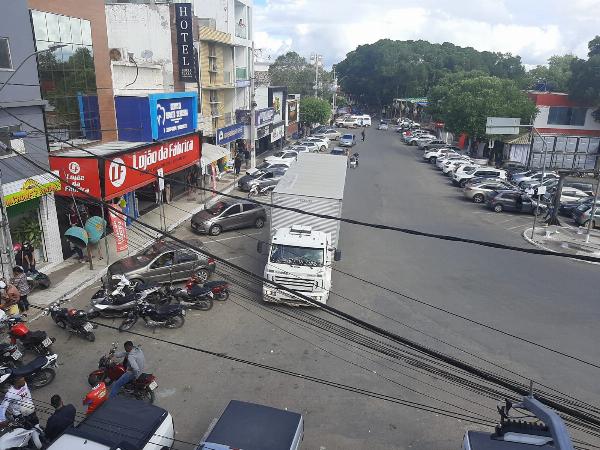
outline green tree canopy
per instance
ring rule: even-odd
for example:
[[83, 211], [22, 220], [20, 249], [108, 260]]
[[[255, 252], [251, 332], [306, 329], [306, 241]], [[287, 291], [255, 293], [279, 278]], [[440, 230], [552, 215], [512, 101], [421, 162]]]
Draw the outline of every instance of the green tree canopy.
[[300, 116], [301, 122], [311, 125], [316, 123], [323, 124], [328, 123], [331, 116], [331, 107], [328, 101], [313, 97], [305, 97], [300, 99]]
[[530, 123], [537, 112], [536, 106], [519, 87], [517, 82], [492, 76], [476, 76], [472, 73], [454, 74], [442, 80], [439, 86], [433, 90], [434, 98], [430, 97], [431, 111], [435, 118], [444, 121], [448, 130], [456, 134], [465, 133], [472, 137], [485, 137], [486, 117], [516, 117], [521, 118], [522, 123]]
[[524, 87], [530, 89], [540, 88], [542, 85], [544, 89], [560, 92], [567, 92], [572, 74], [571, 67], [571, 63], [577, 58], [571, 54], [565, 55], [555, 55], [549, 58], [547, 66], [543, 65], [539, 65], [529, 71], [524, 79]]
[[588, 43], [589, 52], [587, 60], [576, 58], [571, 63], [571, 69], [572, 75], [569, 84], [569, 96], [575, 100], [587, 104], [595, 105], [599, 107], [594, 113], [595, 120], [600, 120], [600, 36], [597, 36]]
[[397, 41], [384, 39], [371, 44], [361, 45], [347, 55], [345, 59], [336, 65], [343, 90], [362, 103], [379, 106], [391, 103], [392, 98], [426, 96], [431, 88], [439, 83], [441, 79], [449, 73], [479, 71], [496, 77], [520, 80], [526, 75], [520, 57], [505, 53], [480, 52], [470, 47], [463, 48], [450, 43], [436, 44], [421, 40]]
[[[287, 86], [289, 93], [299, 94], [302, 96], [314, 96], [315, 72], [315, 67], [309, 63], [306, 59], [297, 53], [292, 51], [279, 56], [269, 68], [269, 73], [271, 80], [271, 85], [278, 86]], [[318, 91], [320, 97], [329, 98], [330, 94], [329, 89], [331, 85], [332, 79], [331, 73], [319, 68], [320, 89]]]

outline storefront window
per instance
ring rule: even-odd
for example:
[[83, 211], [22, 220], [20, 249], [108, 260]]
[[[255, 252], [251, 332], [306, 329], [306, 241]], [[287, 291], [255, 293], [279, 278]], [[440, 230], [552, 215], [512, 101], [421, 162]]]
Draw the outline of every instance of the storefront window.
[[40, 84], [43, 98], [49, 102], [47, 117], [50, 140], [82, 138], [92, 140], [101, 139], [100, 124], [90, 22], [82, 19], [38, 11], [31, 11], [37, 50], [42, 50], [56, 44], [66, 44], [64, 47], [53, 52], [42, 53], [38, 57]]

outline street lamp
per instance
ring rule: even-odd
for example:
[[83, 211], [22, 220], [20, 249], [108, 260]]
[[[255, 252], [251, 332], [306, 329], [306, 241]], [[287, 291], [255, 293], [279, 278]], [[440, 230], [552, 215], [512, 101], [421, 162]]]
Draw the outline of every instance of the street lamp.
[[0, 87], [0, 93], [8, 83], [25, 63], [27, 61], [32, 57], [39, 54], [47, 52], [52, 52], [56, 50], [66, 46], [68, 44], [56, 44], [48, 47], [47, 49], [39, 50], [29, 55], [24, 59], [22, 61], [17, 67], [6, 81]]

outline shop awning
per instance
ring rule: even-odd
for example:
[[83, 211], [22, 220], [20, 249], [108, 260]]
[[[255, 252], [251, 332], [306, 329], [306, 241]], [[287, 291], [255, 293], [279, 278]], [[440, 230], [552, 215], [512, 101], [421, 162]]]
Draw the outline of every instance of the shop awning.
[[224, 157], [230, 157], [230, 151], [226, 148], [207, 143], [203, 143], [202, 146], [201, 165], [203, 168], [212, 163]]

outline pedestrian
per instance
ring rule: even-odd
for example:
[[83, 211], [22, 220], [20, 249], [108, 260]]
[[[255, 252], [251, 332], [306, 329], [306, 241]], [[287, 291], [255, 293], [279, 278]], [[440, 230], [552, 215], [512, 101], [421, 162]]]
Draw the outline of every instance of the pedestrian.
[[75, 407], [71, 404], [64, 405], [61, 397], [57, 393], [51, 397], [50, 402], [55, 411], [48, 419], [45, 429], [45, 436], [48, 441], [51, 442], [57, 438], [68, 428], [74, 424], [76, 413]]
[[245, 165], [245, 169], [248, 169], [250, 164], [251, 156], [250, 152], [248, 149], [244, 149]]
[[365, 132], [364, 128], [361, 132], [362, 140], [364, 143], [365, 139]]
[[109, 395], [109, 399], [112, 399], [116, 397], [122, 387], [131, 381], [136, 380], [141, 374], [145, 365], [145, 358], [142, 350], [137, 347], [135, 347], [132, 341], [126, 341], [124, 345], [125, 352], [119, 352], [114, 354], [115, 357], [120, 358], [124, 358], [123, 362], [126, 372], [114, 382], [111, 391]]
[[39, 421], [35, 412], [35, 408], [30, 391], [24, 378], [20, 377], [12, 379], [11, 386], [5, 395], [0, 407], [0, 427], [6, 426], [8, 421], [6, 415], [7, 411], [13, 417], [19, 417], [23, 418], [27, 426], [32, 426], [37, 425]]
[[242, 155], [238, 152], [236, 155], [234, 162], [235, 174], [236, 176], [240, 174], [240, 172], [242, 164]]
[[23, 258], [25, 265], [23, 266], [26, 273], [29, 272], [36, 272], [36, 261], [34, 253], [34, 247], [29, 241], [25, 241], [22, 246]]
[[18, 304], [20, 313], [21, 312], [27, 311], [29, 308], [28, 296], [30, 289], [26, 276], [22, 267], [20, 266], [15, 266], [13, 269], [13, 276], [10, 280], [10, 284], [14, 285], [17, 289], [19, 291], [20, 297]]
[[19, 314], [19, 310], [18, 303], [20, 299], [20, 294], [18, 290], [15, 286], [11, 284], [7, 284], [4, 280], [0, 280], [0, 308], [9, 316], [11, 316]]

